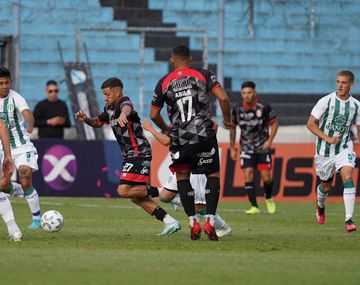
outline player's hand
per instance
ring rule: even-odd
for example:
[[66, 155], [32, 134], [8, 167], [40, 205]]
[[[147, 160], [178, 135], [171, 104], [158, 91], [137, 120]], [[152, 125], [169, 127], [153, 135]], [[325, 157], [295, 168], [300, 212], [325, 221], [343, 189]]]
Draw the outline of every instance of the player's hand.
[[152, 125], [148, 120], [144, 119], [143, 121], [142, 128], [147, 131], [150, 131], [153, 127]]
[[82, 122], [83, 122], [87, 119], [87, 115], [81, 110], [79, 111], [75, 114], [75, 119], [77, 119]]
[[27, 133], [30, 134], [33, 132], [33, 126], [28, 126], [27, 129]]
[[12, 175], [12, 172], [13, 174], [15, 168], [14, 163], [11, 157], [4, 157], [3, 163], [2, 166], [2, 172], [3, 172], [8, 175]]
[[237, 148], [230, 148], [230, 156], [232, 160], [236, 161], [237, 159]]
[[234, 125], [232, 121], [225, 121], [224, 119], [223, 125], [224, 123], [224, 127], [227, 129], [231, 129], [230, 128], [234, 127]]
[[340, 142], [340, 138], [338, 136], [334, 136], [332, 137], [328, 137], [330, 138], [326, 141], [330, 144], [335, 144], [335, 145], [339, 143]]
[[117, 121], [120, 126], [123, 127], [127, 124], [128, 121], [127, 116], [122, 113], [121, 113]]

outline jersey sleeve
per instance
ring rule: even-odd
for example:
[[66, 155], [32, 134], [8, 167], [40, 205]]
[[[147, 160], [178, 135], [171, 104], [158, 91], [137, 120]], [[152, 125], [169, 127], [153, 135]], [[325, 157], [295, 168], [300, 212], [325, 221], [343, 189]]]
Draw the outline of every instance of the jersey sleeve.
[[154, 91], [154, 95], [151, 103], [154, 107], [162, 109], [160, 108], [162, 108], [164, 104], [164, 100], [162, 92], [162, 80], [160, 80], [157, 84]]
[[356, 126], [360, 125], [360, 105], [356, 103], [357, 108], [356, 109], [355, 124], [356, 125], [358, 125]]
[[266, 105], [266, 122], [268, 125], [273, 123], [276, 118], [276, 115], [274, 111], [271, 107], [270, 105]]
[[203, 69], [202, 72], [206, 79], [207, 88], [212, 92], [214, 92], [214, 90], [220, 87], [221, 87], [221, 85], [219, 81], [218, 81], [216, 76], [211, 70]]
[[311, 115], [315, 117], [318, 121], [320, 119], [325, 112], [327, 107], [327, 101], [325, 96], [324, 98], [320, 99], [313, 108], [311, 112]]
[[102, 113], [98, 115], [98, 120], [103, 123], [108, 124], [109, 122], [109, 114], [107, 112], [107, 104], [104, 108]]
[[121, 101], [119, 105], [120, 112], [121, 114], [121, 109], [126, 106], [130, 106], [132, 109], [132, 110], [134, 109], [133, 104], [129, 98], [130, 97], [124, 97]]
[[21, 95], [16, 95], [18, 96], [14, 96], [15, 103], [19, 111], [20, 112], [21, 112], [26, 109], [30, 109], [26, 101]]

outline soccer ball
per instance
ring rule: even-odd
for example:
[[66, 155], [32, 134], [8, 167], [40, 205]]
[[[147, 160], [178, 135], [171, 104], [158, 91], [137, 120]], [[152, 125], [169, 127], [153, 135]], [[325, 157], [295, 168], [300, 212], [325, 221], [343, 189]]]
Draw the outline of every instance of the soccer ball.
[[64, 222], [63, 215], [62, 217], [61, 213], [55, 210], [49, 210], [42, 215], [41, 222], [41, 226], [45, 231], [52, 232], [56, 232], [60, 231], [63, 226]]

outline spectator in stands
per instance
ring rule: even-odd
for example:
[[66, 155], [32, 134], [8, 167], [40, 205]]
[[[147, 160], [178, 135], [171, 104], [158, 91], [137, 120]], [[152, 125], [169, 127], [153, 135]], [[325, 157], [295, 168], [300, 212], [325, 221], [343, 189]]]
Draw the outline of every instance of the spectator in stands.
[[57, 82], [53, 80], [47, 81], [45, 91], [47, 95], [47, 99], [45, 99], [37, 103], [34, 110], [35, 127], [38, 127], [38, 134], [39, 138], [64, 138], [64, 128], [70, 127], [69, 115], [66, 103], [58, 98], [59, 88]]
[[275, 213], [276, 207], [272, 198], [273, 184], [271, 173], [271, 148], [272, 142], [276, 134], [278, 127], [278, 123], [274, 112], [269, 105], [264, 105], [259, 102], [256, 93], [256, 86], [254, 82], [248, 81], [242, 84], [241, 89], [242, 103], [235, 107], [232, 111], [232, 117], [234, 125], [230, 130], [230, 145], [231, 157], [234, 161], [238, 159], [237, 150], [235, 146], [236, 130], [237, 124], [240, 128], [241, 132], [240, 143], [240, 163], [244, 173], [245, 187], [249, 200], [251, 204], [251, 208], [245, 213], [249, 215], [255, 215], [260, 213], [256, 198], [254, 186], [254, 170], [256, 166], [259, 171], [264, 184], [266, 204], [268, 212], [271, 214]]

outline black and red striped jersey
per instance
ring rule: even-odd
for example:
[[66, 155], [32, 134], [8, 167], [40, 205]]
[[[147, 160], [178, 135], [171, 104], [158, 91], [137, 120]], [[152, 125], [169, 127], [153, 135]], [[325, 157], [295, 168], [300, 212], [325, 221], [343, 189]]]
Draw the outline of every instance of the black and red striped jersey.
[[213, 123], [211, 119], [210, 98], [212, 92], [217, 88], [222, 86], [217, 80], [215, 74], [209, 70], [203, 69], [196, 69], [188, 67], [175, 69], [159, 80], [154, 91], [155, 93], [152, 102], [152, 106], [161, 109], [165, 102], [168, 106], [168, 113], [171, 124], [171, 128], [169, 133], [171, 138], [171, 144], [170, 148], [181, 146], [189, 144], [194, 144], [205, 141], [209, 138], [216, 135], [213, 127]]
[[[103, 112], [97, 117], [101, 122], [106, 124], [110, 124], [117, 141], [121, 148], [123, 158], [142, 157], [151, 157], [151, 147], [149, 143], [144, 134], [141, 124], [140, 118], [137, 113], [134, 109], [131, 100], [127, 97], [122, 97], [115, 107], [110, 107], [109, 105], [105, 105]], [[122, 127], [118, 124], [117, 120], [120, 116], [121, 110], [124, 106], [129, 106], [132, 108], [132, 112], [128, 118], [128, 122], [126, 126]]]
[[263, 145], [269, 137], [269, 126], [276, 118], [275, 112], [271, 109], [270, 105], [264, 105], [257, 101], [251, 106], [248, 106], [241, 104], [235, 107], [232, 111], [232, 119], [233, 123], [239, 125], [241, 130], [240, 141], [241, 151], [249, 153], [259, 152], [259, 151], [263, 150]]

